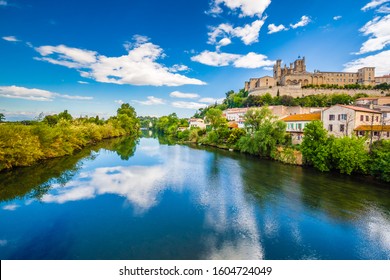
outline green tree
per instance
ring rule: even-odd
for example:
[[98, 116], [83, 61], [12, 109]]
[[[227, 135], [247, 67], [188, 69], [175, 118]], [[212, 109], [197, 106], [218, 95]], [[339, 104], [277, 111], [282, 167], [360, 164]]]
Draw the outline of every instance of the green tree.
[[72, 121], [73, 119], [72, 115], [68, 113], [68, 110], [64, 110], [64, 111], [58, 114], [58, 119], [63, 119], [68, 121]]
[[3, 122], [5, 119], [5, 117], [3, 113], [0, 113], [0, 122]]
[[210, 123], [211, 127], [214, 129], [216, 129], [220, 127], [225, 126], [227, 122], [225, 118], [224, 118], [221, 110], [220, 109], [212, 108], [209, 110], [208, 110], [205, 117], [206, 117], [206, 121]]
[[331, 149], [331, 154], [334, 168], [339, 169], [341, 173], [345, 173], [349, 175], [354, 172], [367, 173], [368, 167], [369, 155], [365, 143], [365, 138], [347, 137], [340, 138], [334, 138]]
[[244, 117], [245, 119], [245, 126], [251, 132], [244, 135], [246, 136], [241, 137], [237, 144], [238, 148], [244, 152], [265, 157], [274, 157], [277, 146], [283, 143], [285, 138], [285, 134], [286, 124], [282, 121], [277, 120], [277, 119], [267, 107], [263, 107], [258, 110], [248, 110]]
[[304, 129], [304, 136], [303, 141], [301, 145], [301, 151], [306, 163], [310, 164], [321, 171], [329, 171], [331, 168], [331, 147], [333, 138], [328, 137], [327, 132], [323, 127], [323, 123], [320, 121], [313, 121], [306, 125]]
[[371, 154], [370, 153], [371, 158], [369, 166], [370, 166], [370, 173], [374, 176], [386, 182], [390, 182], [390, 140], [382, 140], [374, 143], [372, 147]]

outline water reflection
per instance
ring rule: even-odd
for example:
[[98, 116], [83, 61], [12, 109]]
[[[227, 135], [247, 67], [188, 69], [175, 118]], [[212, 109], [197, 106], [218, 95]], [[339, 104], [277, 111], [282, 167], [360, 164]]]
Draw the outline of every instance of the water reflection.
[[[30, 207], [39, 215], [46, 215], [49, 223], [34, 228], [33, 234], [20, 233], [23, 237], [14, 238], [21, 244], [16, 252], [12, 252], [9, 242], [16, 233], [0, 230], [0, 245], [10, 251], [8, 255], [0, 255], [4, 258], [68, 258], [173, 259], [177, 258], [198, 259], [377, 259], [390, 258], [390, 190], [384, 186], [368, 185], [351, 177], [318, 173], [312, 170], [265, 161], [248, 156], [206, 148], [174, 145], [168, 140], [144, 138], [138, 142], [121, 139], [106, 143], [104, 149], [97, 147], [63, 160], [62, 169], [53, 163], [54, 170], [37, 171], [41, 178], [32, 182], [24, 178], [18, 181], [17, 173], [12, 175], [2, 174], [14, 186], [29, 181], [30, 191], [11, 192], [4, 184], [0, 190], [0, 194], [13, 194], [4, 197], [1, 207], [7, 219], [17, 221], [11, 215]], [[43, 236], [51, 241], [40, 245]], [[66, 218], [72, 210], [71, 219]], [[42, 250], [50, 251], [45, 255]], [[59, 243], [57, 251], [55, 243]]]

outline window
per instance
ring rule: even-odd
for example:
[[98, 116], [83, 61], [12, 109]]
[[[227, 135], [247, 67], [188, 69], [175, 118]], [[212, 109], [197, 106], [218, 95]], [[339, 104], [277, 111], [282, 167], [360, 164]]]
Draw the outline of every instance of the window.
[[373, 134], [374, 136], [378, 136], [379, 134], [379, 132], [378, 131], [374, 131]]
[[333, 126], [331, 123], [328, 128], [328, 131], [331, 132], [333, 131]]
[[375, 119], [376, 121], [377, 123], [379, 121], [379, 117], [377, 115]]
[[369, 116], [367, 114], [366, 116], [366, 120], [368, 123], [369, 119]]
[[331, 114], [330, 116], [329, 114], [329, 120], [335, 120], [335, 115]]
[[360, 117], [360, 121], [364, 121], [364, 116], [362, 114]]
[[389, 138], [390, 136], [390, 132], [387, 132], [387, 138]]
[[345, 126], [346, 125], [342, 124], [340, 126], [340, 132], [344, 132], [345, 128]]
[[341, 120], [347, 120], [347, 114], [339, 114], [338, 117], [339, 122]]
[[365, 132], [363, 131], [359, 131], [359, 135], [362, 136], [366, 135], [365, 134]]

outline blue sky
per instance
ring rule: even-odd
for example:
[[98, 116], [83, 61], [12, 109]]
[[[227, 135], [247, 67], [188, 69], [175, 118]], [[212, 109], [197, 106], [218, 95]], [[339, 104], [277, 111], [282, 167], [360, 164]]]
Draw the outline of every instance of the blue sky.
[[239, 90], [249, 78], [273, 74], [270, 69], [277, 58], [288, 64], [300, 56], [306, 56], [308, 72], [317, 69], [324, 71], [353, 71], [364, 66], [375, 66], [377, 75], [390, 74], [390, 0], [348, 0], [338, 1], [308, 0], [293, 1], [279, 0], [124, 0], [96, 1], [0, 0], [0, 111], [9, 120], [32, 119], [42, 112], [46, 114], [57, 113], [67, 108], [74, 116], [98, 114], [103, 117], [114, 115], [120, 102], [129, 102], [140, 115], [162, 116], [176, 111], [180, 117], [190, 117], [196, 109], [221, 100], [230, 89]]

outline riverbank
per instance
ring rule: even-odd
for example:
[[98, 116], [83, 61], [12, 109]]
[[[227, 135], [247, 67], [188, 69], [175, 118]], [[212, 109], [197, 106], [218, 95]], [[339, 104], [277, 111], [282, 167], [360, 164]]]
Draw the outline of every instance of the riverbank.
[[14, 168], [15, 167], [30, 166], [44, 160], [71, 155], [75, 152], [89, 145], [94, 144], [104, 139], [108, 139], [127, 135], [136, 137], [140, 134], [139, 129], [139, 122], [136, 117], [134, 109], [127, 104], [122, 104], [121, 108], [119, 108], [115, 117], [111, 117], [107, 121], [99, 120], [99, 118], [82, 118], [74, 119], [65, 111], [57, 115], [46, 116], [43, 120], [23, 123], [2, 123], [0, 131], [0, 171]]

